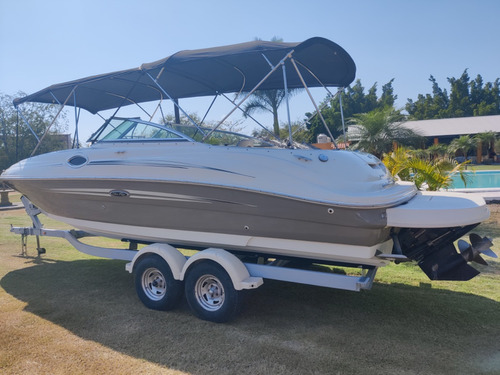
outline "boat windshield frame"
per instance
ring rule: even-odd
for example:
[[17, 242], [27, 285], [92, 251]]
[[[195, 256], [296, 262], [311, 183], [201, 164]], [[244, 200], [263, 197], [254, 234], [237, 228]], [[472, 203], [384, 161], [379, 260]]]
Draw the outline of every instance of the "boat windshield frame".
[[184, 134], [171, 128], [155, 123], [143, 120], [139, 118], [133, 118], [111, 117], [87, 140], [92, 144], [104, 142], [145, 142], [172, 141], [177, 142], [181, 141], [196, 142], [196, 141]]
[[[105, 122], [88, 140], [92, 144], [98, 143], [125, 142], [190, 142], [201, 143], [206, 133], [211, 131], [211, 128], [202, 128], [203, 132], [198, 128], [191, 125], [170, 123], [164, 124], [159, 124], [141, 119], [136, 117], [112, 117]], [[216, 146], [262, 147], [267, 148], [277, 147], [276, 145], [262, 139], [231, 131], [217, 129], [211, 133], [211, 138], [203, 142]], [[193, 136], [189, 136], [190, 132]]]
[[[229, 146], [250, 147], [267, 148], [286, 147], [282, 144], [274, 143], [262, 138], [254, 137], [240, 133], [226, 130], [209, 128], [210, 127], [201, 127], [185, 124], [168, 123], [165, 126], [170, 129], [171, 128], [191, 139], [195, 142], [208, 144], [216, 146]], [[193, 135], [186, 134], [188, 131], [193, 132]]]

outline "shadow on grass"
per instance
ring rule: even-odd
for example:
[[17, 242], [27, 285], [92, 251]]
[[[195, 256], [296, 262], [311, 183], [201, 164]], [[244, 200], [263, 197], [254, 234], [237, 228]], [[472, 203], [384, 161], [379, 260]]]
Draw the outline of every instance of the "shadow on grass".
[[82, 338], [96, 342], [127, 355], [193, 374], [289, 374], [358, 373], [391, 374], [418, 373], [461, 374], [498, 373], [500, 369], [499, 325], [500, 303], [473, 295], [429, 288], [421, 288], [398, 284], [388, 285], [375, 284], [371, 291], [360, 293], [270, 281], [246, 295], [246, 306], [237, 320], [229, 324], [219, 325], [198, 320], [191, 315], [184, 301], [175, 311], [161, 312], [145, 309], [136, 296], [131, 275], [124, 271], [124, 262], [92, 259], [67, 262], [50, 260], [9, 273], [0, 280], [0, 285], [12, 296], [27, 303], [26, 310], [63, 327]]

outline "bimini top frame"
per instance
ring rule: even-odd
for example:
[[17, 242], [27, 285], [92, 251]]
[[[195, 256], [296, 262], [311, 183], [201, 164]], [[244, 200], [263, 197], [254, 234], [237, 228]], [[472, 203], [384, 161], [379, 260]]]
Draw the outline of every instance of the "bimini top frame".
[[[216, 96], [231, 93], [246, 93], [242, 100], [234, 104], [234, 108], [220, 123], [224, 121], [256, 90], [285, 89], [317, 87], [346, 87], [354, 80], [356, 67], [351, 57], [342, 47], [327, 39], [316, 37], [300, 43], [291, 43], [258, 41], [205, 49], [182, 51], [156, 62], [144, 64], [137, 68], [93, 76], [51, 86], [30, 95], [13, 100], [16, 107], [25, 102], [51, 103], [82, 108], [94, 114], [104, 110], [152, 101], [161, 101], [166, 98], [171, 99], [182, 112], [187, 115], [178, 105], [178, 99], [205, 96]], [[281, 66], [282, 72], [278, 71]]]

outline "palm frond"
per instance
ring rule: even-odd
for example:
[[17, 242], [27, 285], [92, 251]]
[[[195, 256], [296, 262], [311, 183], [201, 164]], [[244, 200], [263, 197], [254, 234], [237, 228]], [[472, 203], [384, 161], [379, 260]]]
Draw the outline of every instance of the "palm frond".
[[408, 149], [404, 147], [400, 147], [391, 153], [385, 154], [383, 160], [384, 163], [393, 176], [398, 176], [401, 180], [414, 182], [418, 189], [436, 190], [450, 188], [453, 176], [459, 174], [465, 185], [470, 181], [470, 174], [465, 173], [465, 166], [469, 161], [458, 163], [453, 159], [445, 157], [442, 158], [430, 159], [423, 157], [413, 150]]
[[427, 190], [435, 191], [444, 188], [448, 187], [451, 183], [451, 178], [446, 174], [442, 174], [436, 167], [436, 166], [426, 161], [419, 158], [411, 158], [408, 162], [408, 166], [413, 172], [413, 181], [420, 190], [425, 183], [427, 186]]
[[260, 99], [255, 98], [246, 103], [245, 107], [243, 109], [243, 116], [246, 118], [254, 113], [254, 112], [259, 111], [267, 111], [271, 113], [272, 113], [272, 110], [267, 107], [266, 104], [261, 102]]

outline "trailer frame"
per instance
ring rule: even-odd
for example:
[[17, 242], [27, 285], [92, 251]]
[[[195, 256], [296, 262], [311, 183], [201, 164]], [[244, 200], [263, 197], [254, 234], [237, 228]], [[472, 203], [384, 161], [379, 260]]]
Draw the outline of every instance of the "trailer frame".
[[[152, 266], [146, 269], [159, 277], [154, 282], [166, 284], [159, 288], [146, 282], [141, 283], [139, 279], [144, 280], [144, 275], [136, 275], [136, 288], [141, 299], [147, 307], [165, 310], [164, 304], [149, 304], [147, 300], [153, 290], [159, 296], [166, 295], [167, 283], [178, 284], [177, 288], [182, 288], [181, 283], [188, 283], [194, 269], [211, 267], [219, 276], [212, 276], [212, 290], [208, 289], [204, 292], [194, 293], [193, 301], [188, 301], [195, 315], [203, 319], [218, 322], [224, 322], [233, 318], [238, 308], [230, 308], [231, 312], [226, 314], [207, 314], [203, 308], [200, 313], [196, 313], [197, 306], [192, 306], [197, 301], [203, 303], [212, 296], [217, 288], [228, 295], [233, 288], [235, 295], [242, 290], [255, 289], [261, 286], [266, 279], [353, 291], [369, 290], [372, 286], [378, 267], [352, 264], [352, 268], [362, 268], [361, 275], [350, 275], [314, 270], [287, 267], [289, 260], [276, 259], [266, 264], [262, 264], [242, 261], [234, 254], [221, 248], [206, 248], [189, 257], [184, 255], [176, 248], [166, 243], [158, 243], [150, 244], [137, 251], [132, 245], [129, 249], [108, 248], [90, 245], [83, 242], [79, 239], [95, 236], [86, 232], [77, 230], [45, 229], [38, 216], [43, 212], [23, 195], [21, 200], [33, 225], [29, 227], [11, 227], [11, 232], [22, 236], [22, 255], [27, 256], [27, 236], [36, 236], [38, 257], [47, 251], [40, 246], [40, 237], [45, 236], [65, 239], [78, 251], [93, 256], [128, 261], [125, 266], [127, 272], [136, 273], [138, 266], [147, 259]], [[141, 296], [141, 287], [146, 290], [146, 301]], [[229, 283], [221, 282], [227, 273]], [[187, 298], [190, 293], [186, 290]], [[224, 271], [217, 271], [217, 267]], [[217, 311], [216, 306], [211, 306]]]

